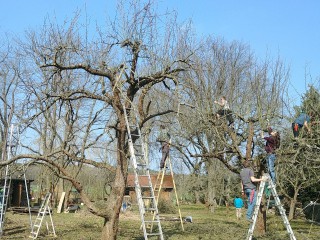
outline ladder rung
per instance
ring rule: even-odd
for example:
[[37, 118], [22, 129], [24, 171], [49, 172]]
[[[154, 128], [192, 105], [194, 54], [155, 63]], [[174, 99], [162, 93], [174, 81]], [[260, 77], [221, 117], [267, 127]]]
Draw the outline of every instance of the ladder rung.
[[156, 208], [145, 208], [146, 211], [156, 211]]
[[142, 196], [143, 199], [154, 199], [154, 197], [150, 196], [151, 197]]
[[143, 163], [138, 163], [137, 166], [147, 166], [147, 164]]
[[161, 221], [156, 220], [146, 220], [143, 222], [148, 223], [157, 223]]
[[147, 235], [150, 236], [157, 236], [161, 235], [160, 232], [156, 233], [148, 233], [147, 231]]

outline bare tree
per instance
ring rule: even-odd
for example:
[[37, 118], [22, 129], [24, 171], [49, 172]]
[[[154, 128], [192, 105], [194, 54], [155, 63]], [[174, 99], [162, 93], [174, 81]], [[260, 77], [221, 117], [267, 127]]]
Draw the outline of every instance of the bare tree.
[[[1, 145], [0, 151], [2, 159], [2, 167], [6, 163], [7, 159], [7, 153], [9, 141], [8, 138], [10, 133], [10, 129], [12, 124], [17, 124], [19, 114], [22, 114], [22, 112], [18, 112], [18, 107], [21, 103], [21, 99], [16, 96], [22, 96], [19, 87], [20, 82], [19, 78], [19, 74], [21, 74], [21, 70], [18, 68], [19, 64], [19, 58], [15, 55], [13, 51], [13, 47], [8, 43], [4, 43], [0, 50], [0, 87], [1, 91], [0, 96], [0, 147]], [[15, 131], [21, 131], [16, 128]], [[15, 138], [15, 145], [17, 142]]]
[[[273, 125], [282, 117], [282, 94], [286, 90], [287, 70], [279, 59], [271, 64], [271, 61], [259, 62], [250, 51], [249, 47], [237, 42], [228, 43], [222, 40], [209, 38], [197, 53], [202, 53], [193, 56], [193, 71], [186, 72], [184, 77], [185, 81], [181, 94], [186, 105], [194, 107], [181, 108], [180, 121], [183, 134], [180, 134], [191, 144], [184, 144], [182, 152], [188, 152], [190, 157], [195, 157], [195, 162], [201, 157], [201, 164], [205, 164], [208, 175], [208, 200], [213, 212], [215, 203], [217, 186], [215, 181], [218, 162], [223, 163], [224, 167], [235, 173], [238, 173], [242, 162], [246, 159], [254, 162], [262, 148], [260, 140], [256, 137], [258, 132], [266, 127], [268, 118]], [[224, 95], [229, 102], [234, 120], [232, 126], [225, 116], [217, 116], [218, 107], [213, 102]]]
[[320, 178], [319, 173], [320, 160], [319, 157], [319, 141], [318, 141], [320, 132], [319, 125], [320, 96], [318, 88], [311, 85], [307, 92], [303, 97], [301, 106], [296, 108], [296, 114], [300, 114], [301, 110], [302, 110], [311, 116], [311, 133], [308, 133], [305, 129], [301, 129], [299, 138], [292, 139], [292, 132], [290, 131], [284, 136], [282, 148], [278, 155], [280, 155], [277, 169], [281, 191], [286, 198], [290, 200], [289, 220], [294, 217], [295, 208], [298, 201], [299, 193], [305, 189], [319, 182]]
[[[105, 219], [101, 239], [116, 239], [118, 228], [120, 210], [124, 194], [129, 163], [125, 119], [123, 105], [129, 110], [134, 104], [138, 109], [141, 129], [152, 118], [175, 111], [171, 109], [162, 110], [151, 106], [155, 103], [148, 100], [148, 94], [156, 85], [161, 84], [168, 89], [173, 89], [178, 82], [180, 73], [188, 69], [188, 61], [193, 52], [192, 47], [189, 43], [189, 29], [179, 28], [175, 20], [175, 16], [166, 15], [167, 22], [160, 26], [159, 18], [150, 2], [143, 4], [134, 1], [129, 3], [120, 2], [119, 14], [106, 31], [103, 27], [98, 31], [99, 37], [89, 41], [90, 36], [81, 29], [77, 17], [65, 26], [58, 26], [48, 21], [41, 33], [29, 32], [28, 36], [29, 42], [21, 43], [30, 68], [36, 73], [24, 80], [28, 91], [32, 94], [27, 103], [29, 124], [37, 135], [40, 146], [38, 149], [29, 148], [30, 154], [19, 155], [13, 161], [19, 158], [31, 158], [48, 166], [58, 177], [71, 182], [90, 212]], [[90, 196], [85, 190], [84, 185], [74, 172], [69, 170], [71, 165], [76, 165], [80, 173], [83, 164], [113, 172], [114, 176], [111, 186], [111, 192], [103, 204], [94, 202]], [[107, 154], [114, 160], [114, 164], [104, 161], [96, 155], [92, 153], [94, 148], [100, 148], [106, 144]], [[112, 153], [112, 148], [117, 150]]]

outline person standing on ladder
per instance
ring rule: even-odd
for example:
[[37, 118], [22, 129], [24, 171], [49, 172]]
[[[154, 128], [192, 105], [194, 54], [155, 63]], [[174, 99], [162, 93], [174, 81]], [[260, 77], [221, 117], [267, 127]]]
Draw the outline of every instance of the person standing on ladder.
[[171, 137], [168, 131], [164, 125], [161, 125], [160, 128], [160, 134], [157, 140], [158, 141], [161, 143], [161, 149], [160, 149], [162, 153], [162, 157], [160, 163], [160, 169], [163, 169], [165, 164], [166, 159], [169, 157], [170, 145], [170, 139]]
[[263, 131], [261, 131], [261, 138], [265, 140], [266, 140], [265, 150], [267, 154], [266, 159], [266, 160], [268, 171], [272, 180], [275, 185], [276, 181], [275, 166], [276, 156], [275, 151], [280, 145], [280, 136], [278, 132], [274, 130], [270, 127], [268, 127], [268, 130], [269, 136], [265, 137]]
[[242, 194], [246, 194], [246, 195], [248, 199], [248, 208], [246, 213], [246, 217], [247, 221], [252, 222], [252, 215], [253, 213], [256, 200], [257, 193], [256, 192], [256, 186], [253, 184], [256, 182], [266, 181], [265, 180], [264, 178], [256, 178], [255, 179], [253, 170], [250, 168], [250, 164], [246, 159], [243, 164], [243, 168], [240, 173], [241, 183]]

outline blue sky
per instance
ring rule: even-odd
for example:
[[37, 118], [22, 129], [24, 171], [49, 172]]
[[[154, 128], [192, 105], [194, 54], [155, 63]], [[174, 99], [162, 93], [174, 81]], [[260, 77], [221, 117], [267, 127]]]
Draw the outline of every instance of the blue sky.
[[[159, 6], [163, 9], [176, 10], [180, 21], [192, 19], [197, 33], [201, 35], [210, 34], [214, 36], [221, 37], [228, 41], [236, 40], [248, 44], [258, 57], [265, 58], [267, 55], [274, 58], [280, 56], [291, 68], [290, 94], [293, 98], [293, 103], [298, 104], [301, 96], [306, 90], [308, 84], [312, 83], [319, 87], [320, 65], [319, 57], [320, 53], [320, 0], [308, 0], [304, 1], [294, 0], [200, 0], [158, 0]], [[12, 35], [19, 35], [29, 28], [36, 29], [42, 25], [45, 17], [56, 18], [59, 22], [72, 16], [78, 10], [85, 11], [92, 22], [98, 21], [102, 23], [107, 14], [113, 14], [115, 7], [115, 0], [57, 0], [53, 1], [35, 0], [26, 1], [21, 0], [3, 1], [0, 10], [0, 34], [8, 33]]]

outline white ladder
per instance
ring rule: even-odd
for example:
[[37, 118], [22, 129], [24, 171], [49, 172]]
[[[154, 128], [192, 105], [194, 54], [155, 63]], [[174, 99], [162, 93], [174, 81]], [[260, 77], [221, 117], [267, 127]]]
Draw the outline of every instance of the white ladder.
[[0, 236], [2, 236], [3, 232], [4, 224], [5, 220], [5, 216], [8, 204], [9, 195], [10, 193], [11, 177], [9, 174], [9, 167], [8, 164], [5, 168], [5, 172], [4, 185], [0, 187], [0, 192], [1, 190], [2, 195], [0, 198]]
[[[2, 194], [0, 198], [0, 237], [1, 235], [2, 237], [5, 220], [5, 216], [8, 204], [8, 201], [10, 193], [11, 180], [11, 176], [9, 172], [9, 165], [5, 165], [4, 176], [4, 181], [3, 186], [0, 187], [0, 190]], [[6, 147], [6, 153], [3, 153], [2, 158], [2, 160], [10, 160], [11, 158], [12, 149], [13, 133], [14, 127], [12, 124], [10, 128], [9, 142]], [[5, 156], [7, 156], [7, 159], [5, 159]]]
[[[133, 167], [135, 178], [135, 188], [142, 226], [143, 231], [145, 240], [152, 238], [156, 238], [162, 240], [164, 240], [162, 229], [160, 221], [159, 214], [150, 175], [148, 163], [141, 134], [138, 120], [137, 115], [133, 106], [130, 102], [131, 108], [127, 110], [124, 103], [123, 108], [127, 129], [128, 139], [128, 143], [130, 155], [130, 159]], [[157, 229], [153, 232], [147, 232], [147, 224], [157, 224]], [[147, 192], [151, 195], [146, 196], [142, 194]], [[142, 183], [144, 184], [140, 184], [140, 180], [147, 180]], [[134, 116], [130, 117], [129, 115]]]
[[29, 238], [36, 239], [38, 236], [41, 226], [46, 215], [48, 214], [51, 222], [51, 232], [50, 229], [48, 222], [46, 222], [46, 226], [48, 233], [48, 235], [51, 234], [54, 236], [52, 237], [56, 237], [56, 235], [52, 218], [50, 206], [49, 208], [49, 202], [51, 197], [51, 193], [49, 191], [45, 196], [44, 200], [43, 200], [38, 213], [37, 217], [34, 222], [32, 228]]
[[283, 222], [290, 237], [290, 240], [296, 240], [293, 231], [291, 227], [284, 208], [283, 207], [279, 198], [278, 194], [277, 194], [275, 185], [272, 180], [269, 174], [264, 174], [263, 178], [267, 179], [265, 180], [267, 181], [262, 181], [260, 182], [260, 186], [257, 195], [257, 197], [252, 218], [252, 222], [250, 225], [247, 236], [246, 240], [251, 240], [252, 238], [257, 219], [258, 213], [259, 215], [259, 210], [264, 191], [266, 182], [268, 183], [268, 188], [270, 188], [272, 194], [275, 200], [276, 206], [278, 209], [282, 218]]

